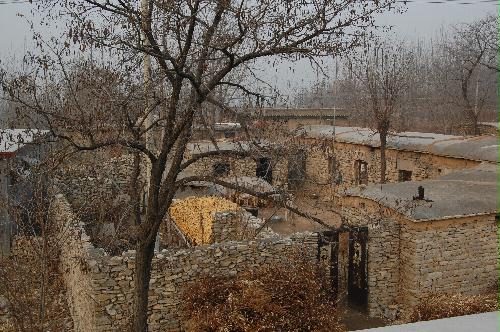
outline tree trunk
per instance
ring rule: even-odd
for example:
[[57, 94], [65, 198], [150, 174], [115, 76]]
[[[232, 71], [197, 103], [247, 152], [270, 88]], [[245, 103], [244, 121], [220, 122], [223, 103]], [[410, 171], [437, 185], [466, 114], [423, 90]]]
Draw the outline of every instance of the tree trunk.
[[387, 135], [387, 130], [383, 130], [379, 132], [380, 138], [380, 183], [385, 183], [386, 181], [386, 155]]
[[147, 321], [148, 317], [148, 298], [149, 284], [151, 276], [151, 265], [154, 252], [155, 237], [152, 237], [152, 241], [148, 239], [143, 243], [144, 239], [140, 239], [137, 247], [135, 265], [136, 265], [135, 278], [134, 308], [133, 329], [134, 332], [148, 332], [148, 325]]
[[472, 117], [472, 127], [474, 136], [479, 136], [480, 134], [479, 122], [478, 117], [475, 113]]
[[140, 179], [140, 171], [141, 157], [139, 152], [134, 152], [133, 157], [134, 158], [133, 163], [133, 171], [131, 177], [131, 184], [130, 188], [131, 194], [131, 198], [133, 213], [134, 224], [139, 225], [141, 221], [141, 203], [140, 205], [141, 200]]

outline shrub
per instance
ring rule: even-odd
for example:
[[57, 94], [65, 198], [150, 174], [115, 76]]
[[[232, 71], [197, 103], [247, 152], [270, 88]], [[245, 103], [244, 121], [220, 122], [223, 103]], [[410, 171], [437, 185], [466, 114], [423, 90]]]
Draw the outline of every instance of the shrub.
[[294, 257], [283, 262], [231, 277], [205, 277], [188, 285], [183, 293], [183, 318], [187, 331], [342, 331], [343, 327], [339, 322], [336, 306], [331, 296], [331, 289], [323, 269], [316, 263], [303, 258]]
[[430, 296], [421, 301], [421, 303], [413, 312], [410, 318], [411, 322], [424, 321], [445, 318], [479, 313], [495, 311], [499, 310], [499, 296], [497, 290], [491, 290], [490, 292], [483, 294], [476, 295], [450, 294], [442, 294]]

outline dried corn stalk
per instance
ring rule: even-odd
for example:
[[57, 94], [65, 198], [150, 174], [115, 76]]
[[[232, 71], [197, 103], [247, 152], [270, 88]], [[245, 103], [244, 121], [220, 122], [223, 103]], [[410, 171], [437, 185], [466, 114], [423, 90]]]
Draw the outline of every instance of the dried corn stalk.
[[179, 228], [190, 240], [194, 245], [209, 244], [210, 240], [215, 212], [231, 211], [235, 211], [239, 209], [238, 205], [228, 200], [218, 197], [204, 196], [206, 197], [190, 197], [180, 200], [174, 202], [170, 208], [170, 215], [172, 220], [176, 223]]

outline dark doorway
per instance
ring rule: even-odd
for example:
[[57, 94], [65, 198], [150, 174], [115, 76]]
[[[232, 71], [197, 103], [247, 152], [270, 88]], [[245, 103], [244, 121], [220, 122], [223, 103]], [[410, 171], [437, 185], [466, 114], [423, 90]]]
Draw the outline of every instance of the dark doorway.
[[368, 252], [367, 248], [368, 236], [368, 229], [365, 227], [360, 227], [356, 228], [352, 228], [349, 232], [349, 256], [348, 279], [348, 299], [350, 304], [360, 307], [360, 309], [366, 309], [368, 301]]
[[332, 297], [335, 301], [338, 296], [338, 290], [339, 274], [338, 270], [339, 248], [339, 232], [334, 230], [332, 231], [325, 231], [321, 233], [318, 239], [318, 260], [325, 265], [330, 278], [331, 286], [331, 291]]
[[269, 183], [272, 184], [272, 169], [271, 160], [270, 158], [262, 157], [257, 160], [256, 172], [256, 176], [265, 180]]

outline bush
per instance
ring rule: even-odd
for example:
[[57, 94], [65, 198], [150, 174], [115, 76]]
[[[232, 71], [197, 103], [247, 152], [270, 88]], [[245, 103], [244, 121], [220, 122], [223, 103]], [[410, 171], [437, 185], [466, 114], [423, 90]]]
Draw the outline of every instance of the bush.
[[319, 267], [317, 263], [301, 258], [296, 258], [270, 266], [263, 267], [251, 272], [246, 272], [234, 277], [205, 277], [187, 286], [183, 294], [183, 320], [188, 331], [339, 331], [345, 330], [339, 322], [336, 306], [331, 296], [331, 289], [323, 269]]
[[17, 245], [13, 247], [12, 253], [9, 257], [0, 259], [0, 297], [7, 301], [7, 307], [0, 310], [0, 316], [8, 317], [7, 321], [0, 320], [0, 331], [25, 331], [29, 332], [56, 331], [72, 331], [72, 323], [66, 297], [65, 287], [62, 277], [63, 272], [59, 268], [59, 254], [51, 244], [47, 245], [51, 254], [43, 256], [40, 251], [42, 240], [36, 237], [23, 237], [16, 240]]
[[499, 296], [497, 290], [493, 290], [485, 294], [473, 295], [468, 296], [460, 294], [441, 294], [428, 297], [422, 300], [420, 305], [414, 310], [410, 318], [411, 322], [424, 321], [445, 318], [479, 313], [495, 311], [499, 310]]

